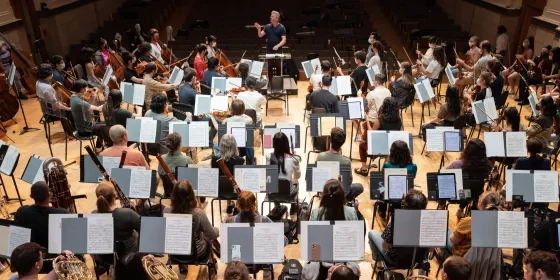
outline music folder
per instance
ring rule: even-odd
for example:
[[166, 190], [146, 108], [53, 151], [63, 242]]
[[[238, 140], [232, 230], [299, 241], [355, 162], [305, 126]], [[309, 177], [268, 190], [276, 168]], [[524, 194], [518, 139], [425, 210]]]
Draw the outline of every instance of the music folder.
[[435, 97], [435, 94], [432, 87], [431, 88], [430, 80], [426, 78], [420, 82], [414, 84], [414, 89], [415, 87], [416, 94], [421, 103], [424, 103], [430, 100]]
[[526, 136], [526, 131], [521, 131], [519, 132], [484, 132], [484, 136], [487, 156], [490, 157], [527, 157]]
[[463, 177], [457, 177], [455, 173], [427, 172], [427, 178], [428, 200], [456, 200], [458, 197], [457, 193], [458, 189], [458, 182], [462, 183]]
[[335, 76], [337, 77], [333, 77], [332, 83], [329, 89], [329, 91], [335, 95], [340, 96], [350, 95], [352, 94], [351, 85], [351, 81], [350, 76]]
[[219, 191], [219, 168], [199, 167], [194, 167], [190, 164], [189, 167], [177, 167], [177, 173], [176, 171], [178, 181], [187, 180], [190, 182], [197, 196], [210, 197], [218, 197]]
[[211, 86], [212, 89], [211, 90], [212, 96], [213, 94], [214, 96], [218, 89], [220, 94], [225, 94], [226, 90], [226, 86], [227, 82], [226, 77], [212, 77]]
[[344, 262], [351, 261], [359, 261], [364, 260], [364, 237], [365, 233], [364, 221], [359, 220], [355, 221], [301, 221], [301, 258], [306, 261]]
[[30, 184], [34, 184], [36, 182], [41, 181], [45, 181], [43, 171], [43, 164], [44, 160], [40, 158], [40, 157], [36, 155], [32, 155], [29, 159], [25, 168], [22, 175], [21, 180]]
[[145, 92], [145, 85], [142, 84], [130, 83], [122, 81], [120, 85], [120, 89], [122, 92], [124, 101], [130, 104], [142, 106], [144, 106]]
[[448, 79], [450, 85], [454, 85], [456, 80], [455, 76], [454, 76], [451, 68], [453, 67], [448, 63], [445, 69], [445, 73]]
[[113, 73], [113, 69], [112, 69], [111, 65], [108, 65], [105, 70], [104, 77], [103, 75], [102, 81], [103, 85], [107, 86], [110, 80]]
[[424, 248], [445, 247], [447, 242], [448, 222], [448, 210], [421, 210], [395, 209], [393, 220], [393, 246], [398, 247], [419, 247]]
[[238, 148], [254, 148], [254, 136], [255, 124], [249, 124], [234, 122], [227, 122], [224, 124], [219, 124], [218, 129], [218, 143], [220, 142], [223, 135], [228, 134], [232, 134], [236, 140]]
[[[80, 155], [80, 182], [91, 183], [97, 183], [105, 180], [99, 169], [95, 164], [89, 155]], [[120, 157], [97, 156], [100, 162], [110, 176], [111, 176], [111, 170], [118, 167], [120, 163]]]
[[128, 118], [126, 123], [126, 127], [128, 134], [129, 141], [133, 142], [146, 143], [157, 143], [160, 141], [161, 135], [162, 126], [161, 121], [155, 120], [146, 116], [141, 118]]
[[438, 126], [433, 129], [426, 129], [426, 150], [430, 152], [432, 151], [443, 152], [459, 152], [464, 149], [464, 145], [463, 134], [462, 130], [456, 129], [454, 127]]
[[187, 147], [210, 147], [209, 136], [209, 127], [207, 121], [191, 121], [190, 123], [186, 122], [169, 122], [169, 133], [177, 132], [180, 136], [181, 134], [182, 146]]
[[254, 193], [278, 193], [279, 190], [278, 185], [279, 170], [277, 165], [240, 165], [235, 167], [234, 174], [233, 174], [236, 181], [243, 190], [250, 191]]
[[168, 81], [169, 84], [180, 84], [183, 79], [184, 75], [184, 71], [178, 67], [176, 65], [173, 69]]
[[530, 89], [530, 94], [528, 98], [528, 99], [531, 109], [533, 116], [536, 117], [540, 115], [540, 112], [538, 108], [538, 100], [539, 100], [535, 91], [531, 88]]
[[325, 136], [330, 136], [331, 131], [333, 127], [338, 127], [342, 129], [346, 132], [346, 123], [343, 114], [339, 113], [320, 113], [316, 114], [311, 114], [309, 120], [310, 132], [310, 136], [314, 137]]
[[411, 156], [413, 153], [413, 138], [412, 134], [406, 131], [386, 131], [372, 130], [368, 130], [368, 152], [367, 150], [368, 155], [389, 155], [389, 153], [391, 146], [395, 141], [400, 140], [406, 142], [409, 148]]
[[13, 250], [20, 245], [27, 243], [31, 241], [31, 229], [19, 226], [16, 222], [10, 220], [0, 219], [0, 256], [6, 258], [10, 258]]
[[374, 84], [374, 81], [375, 75], [381, 73], [381, 72], [378, 65], [373, 65], [373, 66], [366, 69], [366, 74], [368, 78], [369, 84], [372, 85]]
[[331, 179], [338, 179], [341, 181], [344, 191], [347, 192], [350, 190], [351, 180], [352, 176], [351, 171], [351, 166], [348, 164], [341, 164], [337, 162], [319, 161], [315, 164], [311, 164], [307, 165], [306, 172], [306, 190], [310, 192], [322, 192], [325, 182]]
[[12, 145], [0, 144], [0, 172], [8, 176], [12, 175], [16, 167], [19, 160], [20, 153], [18, 148]]
[[192, 214], [178, 214], [164, 213], [164, 217], [147, 217], [145, 216], [141, 218], [141, 226], [139, 234], [139, 253], [163, 254], [184, 255], [192, 255], [193, 243], [192, 229], [193, 219]]
[[281, 263], [284, 259], [284, 223], [222, 223], [220, 229], [221, 257], [223, 262], [240, 261], [246, 264], [268, 264]]
[[559, 200], [559, 193], [558, 184], [559, 186], [558, 173], [556, 170], [552, 171], [548, 170], [537, 170], [533, 171], [525, 170], [518, 170], [506, 169], [506, 201], [513, 201], [513, 196], [522, 196], [523, 202], [528, 202], [557, 203]]
[[52, 254], [60, 254], [63, 250], [68, 250], [76, 254], [113, 254], [114, 250], [114, 219], [111, 213], [104, 213], [102, 214], [97, 213], [93, 214], [49, 214], [49, 241], [48, 252]]
[[154, 198], [156, 194], [157, 184], [157, 170], [148, 170], [141, 166], [126, 166], [122, 168], [113, 168], [111, 177], [115, 180], [124, 194], [129, 198], [134, 198], [143, 199]]
[[471, 241], [473, 247], [500, 248], [506, 248], [523, 249], [533, 247], [533, 239], [534, 218], [522, 211], [487, 211], [473, 210], [471, 213]]
[[320, 61], [319, 58], [315, 58], [315, 59], [304, 61], [302, 63], [302, 67], [306, 76], [307, 79], [311, 78], [311, 75], [315, 74], [319, 74], [321, 71]]
[[275, 134], [279, 132], [284, 133], [287, 137], [290, 143], [290, 147], [299, 148], [301, 147], [300, 140], [301, 131], [300, 126], [292, 123], [277, 123], [273, 125], [265, 125], [263, 128], [262, 140], [262, 144], [264, 149], [271, 149], [273, 148], [272, 144], [272, 140]]
[[479, 124], [492, 121], [498, 119], [498, 115], [497, 112], [494, 97], [489, 97], [491, 98], [486, 98], [482, 100], [476, 101], [472, 103], [472, 112], [475, 118], [476, 124]]

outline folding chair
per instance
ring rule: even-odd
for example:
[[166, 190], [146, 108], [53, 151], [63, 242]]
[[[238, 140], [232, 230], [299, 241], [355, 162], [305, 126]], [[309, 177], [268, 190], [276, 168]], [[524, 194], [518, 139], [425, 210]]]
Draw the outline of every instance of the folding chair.
[[286, 112], [289, 117], [289, 98], [287, 93], [284, 89], [283, 82], [284, 84], [284, 78], [291, 78], [288, 76], [275, 76], [271, 78], [269, 90], [266, 96], [265, 96], [267, 100], [266, 107], [265, 116], [268, 112], [269, 102], [267, 101], [277, 100], [284, 102]]
[[219, 182], [218, 197], [212, 199], [210, 204], [211, 206], [211, 221], [213, 226], [214, 224], [214, 201], [218, 201], [220, 214], [220, 220], [222, 216], [222, 214], [221, 201], [228, 200], [237, 200], [238, 196], [230, 182], [226, 176], [223, 175], [219, 177]]

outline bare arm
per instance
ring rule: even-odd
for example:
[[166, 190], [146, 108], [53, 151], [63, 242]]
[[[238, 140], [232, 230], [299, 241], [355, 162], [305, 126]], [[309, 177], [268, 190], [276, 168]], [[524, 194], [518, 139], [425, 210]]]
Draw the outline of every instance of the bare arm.
[[257, 30], [257, 34], [259, 38], [261, 38], [267, 33], [263, 32], [265, 31], [260, 29], [262, 28], [256, 21], [254, 25]]
[[131, 79], [134, 83], [141, 84], [143, 83], [143, 79], [138, 78], [133, 76]]
[[281, 42], [276, 45], [277, 49], [280, 48], [285, 45], [286, 41], [286, 36], [282, 36], [282, 38]]

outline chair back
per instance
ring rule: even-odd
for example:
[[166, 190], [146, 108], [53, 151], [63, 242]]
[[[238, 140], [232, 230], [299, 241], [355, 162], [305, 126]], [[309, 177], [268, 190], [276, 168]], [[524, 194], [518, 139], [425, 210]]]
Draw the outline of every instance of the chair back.
[[211, 95], [210, 85], [209, 85], [206, 83], [202, 81], [200, 82], [202, 85], [206, 85], [206, 88], [205, 86], [201, 86], [200, 88], [201, 90], [201, 94], [207, 95]]
[[[312, 143], [312, 144], [314, 151], [321, 152], [326, 151], [329, 149], [330, 145], [330, 137], [328, 136], [319, 136], [317, 137], [311, 137]], [[313, 109], [312, 107], [312, 114], [323, 113], [327, 113], [326, 109], [314, 107]]]
[[74, 137], [73, 133], [76, 131], [76, 130], [72, 123], [66, 118], [62, 117], [63, 118], [60, 118], [61, 123], [64, 133], [69, 137]]
[[194, 113], [194, 108], [192, 108], [192, 106], [182, 103], [178, 102], [174, 102], [172, 105], [172, 107], [173, 109], [177, 109], [179, 111], [173, 110], [173, 115], [173, 116], [178, 119], [181, 120], [185, 120], [187, 116], [186, 114], [187, 112]]
[[109, 131], [112, 126], [107, 125], [102, 127], [101, 128], [101, 132], [103, 140], [108, 147], [114, 146], [113, 145], [113, 143], [111, 137], [110, 139]]
[[171, 197], [171, 196], [174, 186], [171, 180], [167, 174], [161, 175], [160, 173], [160, 178], [163, 184], [164, 192], [164, 198], [168, 198]]
[[258, 124], [257, 123], [257, 117], [256, 110], [252, 109], [245, 109], [245, 112], [244, 112], [247, 116], [251, 117], [252, 120], [254, 125]]
[[223, 175], [219, 177], [219, 182], [218, 197], [223, 198], [233, 199], [237, 199], [237, 194], [234, 189], [232, 185], [228, 179], [225, 175]]
[[271, 78], [270, 83], [270, 93], [279, 94], [283, 93], [283, 77], [281, 76], [275, 76]]
[[292, 183], [291, 181], [285, 178], [279, 178], [278, 181], [278, 194], [285, 195], [290, 195], [290, 194]]
[[75, 64], [73, 68], [75, 73], [76, 73], [78, 79], [85, 79], [85, 73], [83, 68], [82, 65], [78, 64]]
[[466, 120], [466, 116], [465, 115], [461, 115], [455, 119], [453, 123], [454, 130], [455, 129], [462, 129], [467, 126]]
[[497, 110], [501, 110], [504, 106], [507, 100], [509, 93], [509, 91], [502, 91], [502, 92], [499, 97], [499, 100], [495, 100], [495, 105]]
[[406, 108], [410, 106], [414, 103], [416, 94], [415, 88], [413, 87], [409, 92], [407, 96], [407, 97], [406, 101], [404, 105], [399, 108], [403, 109]]

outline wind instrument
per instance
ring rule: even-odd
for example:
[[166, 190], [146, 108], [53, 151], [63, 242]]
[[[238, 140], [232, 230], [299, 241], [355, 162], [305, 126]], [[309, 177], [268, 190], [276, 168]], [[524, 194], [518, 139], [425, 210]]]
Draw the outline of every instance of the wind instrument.
[[[42, 165], [45, 181], [47, 183], [49, 191], [52, 193], [51, 203], [53, 207], [58, 208], [62, 208], [66, 209], [71, 213], [77, 213], [75, 203], [70, 191], [70, 186], [69, 186], [64, 165], [61, 160], [57, 158], [52, 157], [46, 159]], [[53, 165], [51, 168], [51, 163]]]
[[240, 194], [242, 190], [240, 188], [235, 180], [229, 169], [223, 160], [223, 158], [219, 158], [217, 161], [217, 163], [224, 174], [228, 179], [232, 185], [232, 186], [238, 195]]
[[8, 211], [6, 202], [4, 198], [5, 197], [0, 197], [0, 217], [1, 217], [5, 219], [10, 220], [13, 218], [9, 211]]
[[57, 279], [62, 280], [89, 280], [93, 278], [93, 274], [84, 262], [73, 256], [60, 255], [53, 260], [53, 269], [57, 276]]
[[175, 271], [161, 262], [150, 256], [144, 256], [142, 259], [142, 264], [146, 273], [150, 279], [155, 280], [178, 280], [179, 278]]

